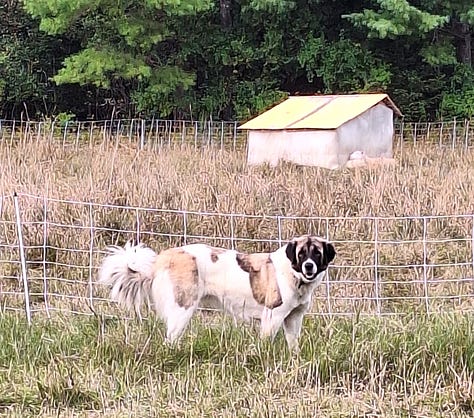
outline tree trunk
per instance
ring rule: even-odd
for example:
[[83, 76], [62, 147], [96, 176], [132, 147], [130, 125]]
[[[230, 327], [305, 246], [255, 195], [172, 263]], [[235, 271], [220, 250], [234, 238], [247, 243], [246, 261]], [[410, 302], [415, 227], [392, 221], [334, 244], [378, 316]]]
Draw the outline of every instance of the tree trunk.
[[462, 63], [467, 65], [472, 66], [472, 30], [469, 24], [457, 21], [453, 21], [452, 27], [456, 37], [455, 42], [457, 57], [458, 61]]
[[221, 27], [226, 31], [230, 30], [232, 26], [232, 0], [220, 0], [220, 15]]

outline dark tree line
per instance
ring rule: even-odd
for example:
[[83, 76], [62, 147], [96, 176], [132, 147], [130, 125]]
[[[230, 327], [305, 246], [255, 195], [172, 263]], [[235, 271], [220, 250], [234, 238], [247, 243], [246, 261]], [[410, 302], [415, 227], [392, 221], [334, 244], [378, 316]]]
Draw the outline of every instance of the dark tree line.
[[432, 0], [365, 0], [356, 2], [345, 0], [165, 0], [159, 2], [155, 0], [3, 0], [0, 4], [0, 74], [1, 116], [5, 118], [96, 118], [151, 116], [193, 119], [246, 119], [290, 94], [371, 92], [378, 91], [388, 92], [409, 120], [429, 120], [441, 118], [470, 118], [474, 112], [474, 72], [472, 68], [472, 36], [474, 21], [474, 5], [471, 0], [448, 1]]

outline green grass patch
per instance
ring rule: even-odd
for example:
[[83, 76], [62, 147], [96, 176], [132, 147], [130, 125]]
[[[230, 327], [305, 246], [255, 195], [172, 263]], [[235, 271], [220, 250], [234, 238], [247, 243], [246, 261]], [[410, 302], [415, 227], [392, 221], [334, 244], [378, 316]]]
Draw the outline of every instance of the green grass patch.
[[235, 324], [228, 318], [219, 316], [211, 323], [205, 318], [195, 318], [182, 341], [175, 347], [164, 346], [162, 323], [150, 320], [145, 322], [65, 316], [49, 320], [36, 318], [30, 328], [21, 316], [3, 315], [0, 319], [0, 413], [15, 416], [170, 416], [285, 416], [297, 414], [318, 414], [322, 416], [360, 416], [371, 414], [382, 416], [414, 416], [425, 414], [429, 416], [472, 416], [474, 408], [474, 319], [472, 315], [454, 315], [406, 316], [395, 318], [346, 318], [306, 317], [299, 356], [288, 353], [282, 334], [274, 342], [260, 340], [254, 327]]

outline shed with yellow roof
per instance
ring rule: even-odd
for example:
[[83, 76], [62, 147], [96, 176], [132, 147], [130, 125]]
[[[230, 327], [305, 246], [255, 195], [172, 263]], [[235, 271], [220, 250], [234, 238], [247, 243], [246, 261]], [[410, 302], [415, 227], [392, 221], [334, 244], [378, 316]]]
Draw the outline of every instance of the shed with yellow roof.
[[351, 155], [363, 155], [369, 158], [392, 158], [392, 147], [394, 130], [393, 117], [403, 115], [387, 94], [352, 94], [350, 95], [332, 95], [292, 96], [260, 115], [240, 126], [239, 129], [248, 130], [248, 164], [270, 163], [275, 166], [281, 159], [303, 165], [319, 166], [331, 169], [342, 167], [351, 159]]

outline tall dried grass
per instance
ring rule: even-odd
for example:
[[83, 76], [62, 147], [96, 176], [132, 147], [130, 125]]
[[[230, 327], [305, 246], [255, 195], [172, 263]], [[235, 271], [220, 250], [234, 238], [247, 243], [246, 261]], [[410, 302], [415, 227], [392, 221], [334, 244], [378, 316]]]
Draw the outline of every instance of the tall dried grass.
[[250, 167], [245, 164], [245, 153], [213, 149], [196, 150], [192, 147], [165, 148], [158, 152], [146, 149], [138, 150], [131, 144], [103, 143], [92, 146], [87, 145], [74, 150], [46, 140], [0, 146], [0, 165], [2, 169], [0, 193], [24, 192], [62, 198], [111, 204], [201, 211], [240, 212], [251, 214], [350, 216], [376, 215], [380, 216], [431, 215], [468, 213], [474, 212], [474, 150], [452, 150], [430, 145], [404, 146], [402, 155], [397, 155], [397, 164], [393, 167], [331, 171], [313, 167], [300, 167], [290, 164], [282, 164], [274, 168], [266, 166]]

